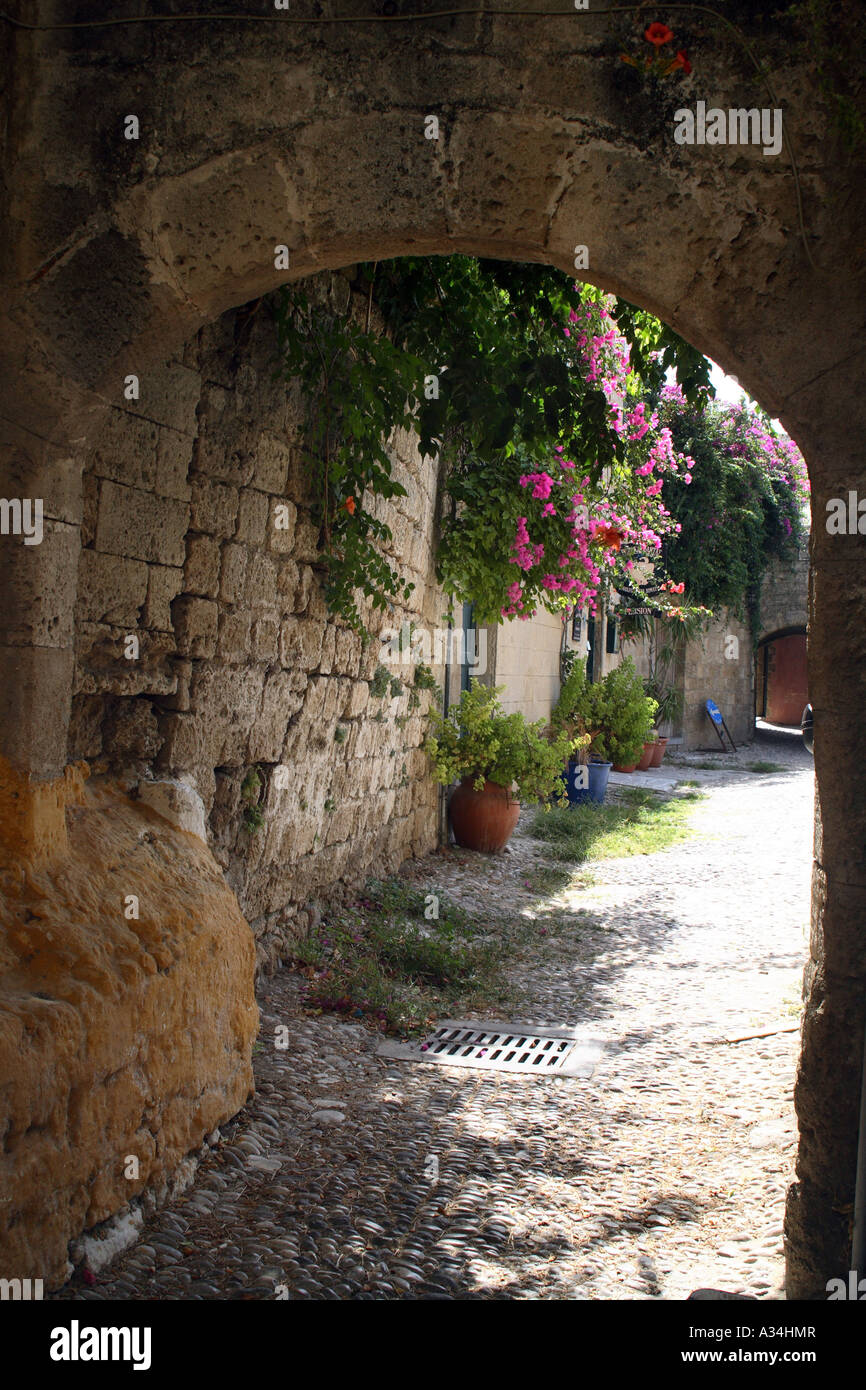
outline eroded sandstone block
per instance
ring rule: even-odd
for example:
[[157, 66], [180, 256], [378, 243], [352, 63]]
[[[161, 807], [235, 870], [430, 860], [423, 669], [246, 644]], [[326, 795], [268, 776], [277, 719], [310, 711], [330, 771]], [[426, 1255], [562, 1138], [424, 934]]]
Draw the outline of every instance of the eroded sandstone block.
[[[42, 1278], [52, 1288], [67, 1278], [67, 1243], [123, 1207], [137, 1193], [170, 1175], [205, 1135], [238, 1110], [252, 1091], [251, 1048], [259, 1020], [253, 994], [254, 947], [251, 931], [211, 854], [202, 841], [126, 795], [116, 782], [82, 784], [80, 776], [68, 776], [38, 808], [53, 816], [45, 836], [23, 839], [0, 881], [0, 1111], [3, 1141], [0, 1151], [0, 1263], [10, 1276]], [[130, 1156], [138, 1159], [138, 1177], [126, 1178]], [[130, 897], [138, 899], [138, 918], [128, 915]], [[0, 790], [15, 791], [8, 779]]]

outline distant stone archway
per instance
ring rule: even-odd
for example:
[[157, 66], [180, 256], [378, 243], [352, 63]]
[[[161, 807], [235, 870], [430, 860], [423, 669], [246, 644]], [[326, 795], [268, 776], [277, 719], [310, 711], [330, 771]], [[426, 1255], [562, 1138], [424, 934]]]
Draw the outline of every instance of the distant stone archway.
[[[13, 177], [5, 196], [15, 242], [4, 267], [3, 412], [7, 425], [3, 494], [45, 498], [46, 543], [3, 548], [2, 832], [7, 851], [49, 853], [60, 831], [82, 507], [83, 452], [130, 373], [142, 377], [226, 310], [255, 298], [288, 278], [275, 264], [276, 247], [288, 247], [290, 279], [370, 258], [461, 252], [574, 267], [576, 247], [588, 248], [587, 278], [655, 312], [739, 379], [798, 440], [809, 466], [816, 517], [829, 497], [866, 485], [862, 448], [866, 397], [862, 249], [864, 184], [828, 126], [809, 67], [763, 33], [796, 156], [805, 209], [805, 247], [790, 163], [750, 147], [679, 147], [672, 137], [674, 109], [705, 98], [724, 107], [765, 106], [740, 51], [704, 19], [682, 16], [694, 72], [687, 84], [649, 92], [618, 60], [630, 32], [621, 16], [570, 14], [556, 19], [430, 18], [422, 24], [285, 27], [209, 23], [46, 33], [4, 30], [15, 63], [7, 101]], [[866, 948], [856, 927], [866, 907], [866, 801], [853, 771], [866, 755], [862, 708], [864, 581], [859, 537], [830, 537], [819, 524], [812, 536], [810, 685], [816, 714], [818, 809], [809, 999], [797, 1099], [801, 1125], [800, 1182], [789, 1203], [789, 1294], [822, 1298], [826, 1280], [847, 1268], [848, 1222], [839, 1210], [851, 1201], [866, 980]], [[128, 113], [139, 118], [138, 141], [123, 138]], [[425, 137], [430, 112], [439, 119], [439, 140]]]

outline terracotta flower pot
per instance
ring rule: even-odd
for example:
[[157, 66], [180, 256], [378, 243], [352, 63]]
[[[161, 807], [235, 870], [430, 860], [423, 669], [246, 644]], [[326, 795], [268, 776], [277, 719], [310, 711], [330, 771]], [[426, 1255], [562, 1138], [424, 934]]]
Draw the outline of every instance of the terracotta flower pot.
[[637, 771], [645, 771], [652, 765], [652, 761], [656, 748], [656, 740], [643, 744], [643, 752], [637, 766]]
[[512, 797], [508, 788], [486, 780], [482, 791], [476, 791], [471, 776], [463, 779], [451, 796], [449, 804], [449, 816], [456, 841], [461, 847], [487, 853], [496, 853], [503, 849], [517, 825], [521, 805]]
[[654, 750], [650, 764], [651, 767], [660, 767], [668, 741], [666, 737], [658, 740]]
[[614, 764], [612, 771], [620, 773], [634, 773], [637, 767], [637, 762], [629, 765], [620, 765]]

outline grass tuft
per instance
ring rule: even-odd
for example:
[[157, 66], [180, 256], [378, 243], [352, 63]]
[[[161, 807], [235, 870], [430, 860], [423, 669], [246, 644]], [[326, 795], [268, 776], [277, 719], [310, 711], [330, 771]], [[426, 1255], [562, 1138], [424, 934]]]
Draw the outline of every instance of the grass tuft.
[[502, 944], [490, 935], [490, 929], [442, 896], [423, 892], [398, 880], [371, 880], [355, 903], [329, 913], [310, 937], [295, 945], [292, 962], [308, 979], [304, 998], [306, 1007], [317, 1012], [333, 1012], [362, 1021], [383, 1032], [405, 1036], [428, 1027], [432, 1020], [464, 1007], [506, 997], [507, 989], [502, 972]]
[[593, 860], [655, 853], [689, 837], [693, 832], [690, 825], [691, 809], [681, 803], [706, 799], [702, 793], [693, 791], [680, 794], [674, 799], [659, 799], [656, 793], [638, 788], [623, 789], [618, 800], [601, 806], [589, 803], [537, 812], [530, 831], [534, 838], [546, 842], [548, 857], [562, 862], [577, 863]]

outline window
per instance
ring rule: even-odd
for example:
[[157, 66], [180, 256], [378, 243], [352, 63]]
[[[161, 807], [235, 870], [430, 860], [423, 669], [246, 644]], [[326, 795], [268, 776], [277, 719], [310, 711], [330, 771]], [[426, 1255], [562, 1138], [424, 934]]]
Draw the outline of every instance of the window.
[[462, 648], [463, 658], [461, 666], [461, 692], [469, 689], [470, 685], [472, 665], [475, 659], [475, 651], [470, 652], [468, 634], [473, 632], [473, 641], [477, 643], [477, 638], [474, 633], [475, 623], [475, 607], [473, 603], [464, 602], [462, 612], [463, 643]]

